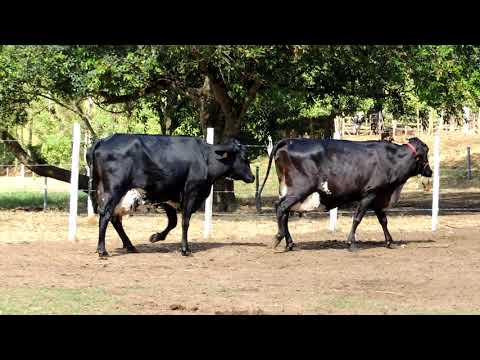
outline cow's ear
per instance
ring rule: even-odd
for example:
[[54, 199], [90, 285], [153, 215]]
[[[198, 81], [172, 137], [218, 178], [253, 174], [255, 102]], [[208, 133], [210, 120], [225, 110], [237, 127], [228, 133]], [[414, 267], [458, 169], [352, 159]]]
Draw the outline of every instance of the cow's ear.
[[235, 152], [235, 148], [234, 145], [230, 144], [224, 144], [220, 145], [216, 145], [214, 149], [214, 152], [222, 158], [226, 158], [231, 157], [234, 152]]
[[218, 156], [217, 155], [217, 159], [225, 159], [229, 158], [229, 152], [225, 150], [216, 150], [215, 152]]

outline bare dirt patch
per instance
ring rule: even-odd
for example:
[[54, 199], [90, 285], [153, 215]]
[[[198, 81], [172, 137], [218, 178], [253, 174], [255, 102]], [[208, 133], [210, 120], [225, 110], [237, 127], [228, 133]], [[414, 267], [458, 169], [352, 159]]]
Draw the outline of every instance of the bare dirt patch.
[[78, 241], [74, 243], [67, 242], [67, 214], [58, 212], [37, 213], [0, 211], [0, 310], [4, 313], [82, 313], [189, 314], [332, 314], [475, 313], [480, 313], [480, 238], [478, 234], [479, 214], [451, 214], [440, 216], [440, 229], [433, 234], [430, 230], [430, 217], [423, 215], [391, 215], [389, 220], [392, 236], [399, 242], [395, 250], [383, 247], [383, 233], [374, 216], [366, 216], [357, 233], [362, 246], [357, 253], [349, 253], [345, 241], [351, 220], [351, 216], [339, 216], [337, 233], [327, 231], [327, 216], [292, 218], [290, 228], [297, 246], [293, 252], [273, 252], [271, 245], [276, 226], [272, 216], [256, 217], [248, 214], [214, 217], [213, 236], [207, 240], [202, 239], [202, 214], [194, 214], [190, 234], [193, 257], [182, 257], [179, 252], [180, 226], [173, 230], [166, 242], [148, 243], [148, 237], [165, 226], [165, 216], [134, 216], [125, 220], [125, 229], [140, 253], [127, 255], [121, 247], [121, 242], [111, 226], [107, 232], [107, 247], [112, 257], [101, 261], [95, 253], [98, 227], [79, 216]]

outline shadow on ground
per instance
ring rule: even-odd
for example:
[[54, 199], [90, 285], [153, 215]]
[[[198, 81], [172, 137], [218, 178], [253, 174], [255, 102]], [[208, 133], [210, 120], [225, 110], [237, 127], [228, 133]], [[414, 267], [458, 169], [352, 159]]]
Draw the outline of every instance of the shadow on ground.
[[[346, 241], [332, 240], [325, 240], [323, 241], [312, 241], [296, 242], [296, 249], [303, 250], [317, 250], [340, 249], [349, 249], [349, 245]], [[385, 241], [357, 241], [358, 251], [365, 250], [373, 248], [385, 248]], [[405, 241], [395, 241], [392, 246], [392, 250], [396, 248], [401, 245], [405, 245], [419, 243], [432, 243], [436, 241], [432, 240], [407, 240]]]
[[[228, 242], [230, 243], [222, 242], [195, 242], [191, 241], [193, 242], [189, 242], [189, 246], [192, 252], [192, 253], [196, 253], [206, 251], [217, 248], [228, 247], [248, 246], [249, 247], [268, 247], [268, 243], [257, 243], [235, 242]], [[165, 243], [157, 242], [159, 243], [151, 244], [150, 243], [134, 245], [139, 253], [169, 253], [180, 252], [180, 242], [176, 243]], [[117, 248], [112, 250], [110, 255], [114, 256], [123, 255], [128, 255], [125, 249], [121, 248]]]
[[[190, 242], [189, 245], [193, 254], [202, 252], [217, 248], [230, 247], [255, 247], [272, 248], [273, 237], [261, 237], [258, 242]], [[295, 241], [295, 245], [294, 250], [320, 250], [339, 249], [348, 250], [350, 246], [345, 240], [320, 240], [318, 241]], [[159, 244], [139, 244], [135, 246], [139, 253], [180, 253], [180, 243], [163, 243]], [[373, 248], [385, 248], [385, 241], [357, 241], [358, 248], [357, 251], [367, 250]], [[401, 241], [395, 241], [392, 247], [393, 250], [402, 245], [421, 243], [434, 243], [434, 240], [405, 240]], [[125, 249], [118, 248], [111, 251], [111, 256], [115, 256], [128, 255]], [[282, 252], [286, 243], [283, 239], [277, 248], [278, 252]]]

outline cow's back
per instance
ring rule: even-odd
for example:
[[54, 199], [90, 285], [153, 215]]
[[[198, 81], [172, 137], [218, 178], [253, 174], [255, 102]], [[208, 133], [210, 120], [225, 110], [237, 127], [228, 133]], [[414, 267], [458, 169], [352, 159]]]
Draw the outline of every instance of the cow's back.
[[129, 188], [142, 188], [149, 192], [170, 192], [174, 193], [183, 190], [183, 185], [191, 173], [202, 176], [202, 172], [206, 172], [205, 159], [206, 159], [205, 146], [201, 139], [193, 137], [175, 137], [156, 135], [132, 134], [115, 134], [101, 141], [95, 149], [93, 156], [95, 164], [96, 174], [101, 181], [107, 178], [109, 182], [116, 182], [119, 186]]
[[353, 200], [358, 200], [366, 193], [390, 183], [392, 168], [389, 164], [391, 154], [395, 152], [398, 145], [382, 141], [355, 141], [326, 139], [322, 140], [308, 139], [285, 139], [283, 144], [280, 144], [275, 157], [278, 177], [281, 182], [283, 178], [289, 187], [307, 187], [324, 192], [323, 199], [332, 206]]

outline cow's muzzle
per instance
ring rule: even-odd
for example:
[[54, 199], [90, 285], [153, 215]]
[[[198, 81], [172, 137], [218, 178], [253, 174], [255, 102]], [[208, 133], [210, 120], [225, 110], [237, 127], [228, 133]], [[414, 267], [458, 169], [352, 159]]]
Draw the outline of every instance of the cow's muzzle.
[[242, 180], [247, 183], [253, 183], [255, 180], [255, 176], [251, 175], [250, 175], [248, 176], [247, 176], [243, 179]]
[[422, 171], [422, 176], [428, 177], [432, 177], [433, 173], [433, 172], [428, 163], [426, 163], [423, 168]]
[[236, 180], [240, 180], [245, 182], [246, 183], [253, 183], [255, 180], [255, 176], [251, 175], [244, 177], [230, 176], [226, 176], [225, 179], [228, 180], [232, 181]]

